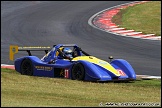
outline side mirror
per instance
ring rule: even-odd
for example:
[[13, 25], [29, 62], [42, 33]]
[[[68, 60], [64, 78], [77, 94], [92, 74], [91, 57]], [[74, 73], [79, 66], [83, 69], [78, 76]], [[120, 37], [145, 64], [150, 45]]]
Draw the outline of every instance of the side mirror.
[[109, 56], [110, 63], [112, 61], [113, 57], [114, 56]]

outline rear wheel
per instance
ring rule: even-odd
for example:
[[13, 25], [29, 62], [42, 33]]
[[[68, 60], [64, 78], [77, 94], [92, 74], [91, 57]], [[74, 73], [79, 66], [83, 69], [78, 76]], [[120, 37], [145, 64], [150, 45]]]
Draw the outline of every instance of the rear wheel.
[[75, 80], [84, 80], [85, 75], [85, 71], [84, 67], [81, 63], [77, 63], [76, 65], [75, 63], [72, 69], [72, 79]]
[[33, 67], [32, 63], [30, 59], [24, 59], [22, 63], [21, 64], [21, 74], [25, 75], [29, 75], [32, 76], [33, 74]]

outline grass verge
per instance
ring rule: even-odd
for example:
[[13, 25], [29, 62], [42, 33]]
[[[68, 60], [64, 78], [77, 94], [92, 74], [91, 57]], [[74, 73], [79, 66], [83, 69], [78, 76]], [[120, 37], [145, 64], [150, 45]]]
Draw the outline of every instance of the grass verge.
[[161, 107], [161, 80], [141, 80], [133, 81], [129, 83], [116, 83], [110, 82], [102, 83], [86, 82], [67, 79], [50, 78], [44, 77], [37, 77], [31, 76], [21, 75], [17, 72], [13, 70], [7, 69], [1, 69], [1, 106], [6, 107], [13, 106], [20, 107], [33, 106], [37, 107], [42, 106], [40, 107], [55, 106], [64, 106], [62, 107], [72, 106], [76, 107], [81, 106], [88, 106], [92, 107], [93, 106], [98, 107], [100, 103], [104, 104], [108, 102], [119, 103], [130, 102], [141, 103], [151, 103], [156, 104]]
[[112, 18], [112, 22], [119, 26], [130, 30], [132, 29], [138, 32], [141, 32], [145, 34], [155, 34], [157, 36], [161, 36], [161, 1], [151, 1], [143, 4], [139, 4], [132, 7], [129, 7], [125, 9], [123, 9]]

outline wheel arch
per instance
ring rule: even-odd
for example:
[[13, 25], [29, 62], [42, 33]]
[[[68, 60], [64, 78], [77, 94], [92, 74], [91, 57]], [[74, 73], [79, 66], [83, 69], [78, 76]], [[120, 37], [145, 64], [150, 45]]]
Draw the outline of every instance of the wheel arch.
[[[24, 75], [28, 75], [32, 76], [34, 71], [33, 67], [33, 63], [32, 63], [31, 59], [27, 58], [24, 58], [21, 63], [20, 68], [20, 73]], [[25, 71], [24, 72], [24, 70], [25, 70]], [[26, 72], [26, 70], [27, 70], [27, 71]]]
[[[85, 71], [85, 75], [84, 80], [87, 81], [96, 81], [100, 79], [101, 77], [101, 73], [97, 71], [99, 71], [97, 66], [94, 64], [90, 62], [82, 60], [79, 60], [75, 63], [73, 64], [81, 63], [84, 67]], [[71, 80], [72, 78], [72, 68], [71, 70]], [[72, 67], [73, 69], [74, 64]]]
[[17, 58], [14, 62], [15, 70], [20, 73], [21, 73], [21, 65], [24, 60], [27, 59], [31, 60], [33, 65], [36, 63], [43, 63], [38, 57], [34, 56], [24, 56], [26, 57]]
[[117, 59], [113, 60], [110, 64], [116, 69], [120, 69], [124, 71], [128, 76], [129, 78], [136, 79], [136, 75], [134, 70], [130, 63], [128, 61], [121, 59]]
[[[86, 72], [84, 64], [81, 62], [75, 62], [72, 67], [71, 70], [71, 79], [74, 80], [84, 80], [85, 78]], [[82, 68], [83, 72], [84, 72], [82, 76], [80, 77], [82, 78], [76, 79], [75, 79], [74, 75], [73, 77], [74, 73], [73, 74], [74, 70], [77, 66], [82, 66], [79, 68]]]

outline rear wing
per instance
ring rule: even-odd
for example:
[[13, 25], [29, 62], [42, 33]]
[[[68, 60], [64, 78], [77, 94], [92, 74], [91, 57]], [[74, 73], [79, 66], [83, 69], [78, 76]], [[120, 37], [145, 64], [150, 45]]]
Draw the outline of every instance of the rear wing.
[[50, 49], [51, 51], [51, 47], [47, 46], [49, 47], [43, 47], [39, 46], [35, 47], [19, 47], [16, 45], [10, 45], [10, 50], [9, 48], [10, 52], [9, 50], [9, 56], [10, 60], [12, 60], [13, 62], [14, 58], [14, 54], [18, 53], [18, 51], [27, 51], [28, 55], [31, 56], [32, 56], [31, 51], [45, 51], [45, 54], [47, 54]]

